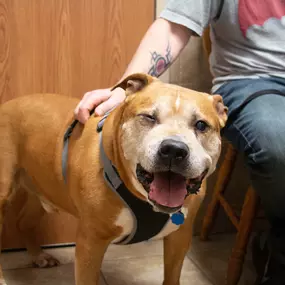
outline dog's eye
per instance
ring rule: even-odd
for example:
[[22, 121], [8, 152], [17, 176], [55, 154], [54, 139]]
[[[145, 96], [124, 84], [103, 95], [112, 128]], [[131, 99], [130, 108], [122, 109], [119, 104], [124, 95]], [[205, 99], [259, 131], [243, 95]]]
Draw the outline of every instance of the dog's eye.
[[196, 130], [200, 131], [201, 132], [205, 132], [208, 128], [209, 127], [207, 123], [204, 121], [200, 120], [196, 122], [195, 126]]
[[148, 114], [143, 114], [145, 113], [137, 115], [141, 117], [142, 117], [149, 121], [149, 122], [156, 123], [157, 121], [157, 120], [156, 116]]

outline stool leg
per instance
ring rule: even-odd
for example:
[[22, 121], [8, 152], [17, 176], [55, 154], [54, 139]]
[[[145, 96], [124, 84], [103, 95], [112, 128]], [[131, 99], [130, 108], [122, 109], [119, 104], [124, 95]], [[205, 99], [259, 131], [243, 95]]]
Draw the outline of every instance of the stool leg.
[[201, 230], [200, 239], [204, 241], [208, 240], [208, 237], [214, 223], [219, 207], [219, 200], [218, 196], [224, 192], [230, 180], [231, 175], [233, 170], [237, 154], [237, 152], [230, 143], [229, 144], [223, 161], [220, 168], [214, 190], [212, 198], [209, 204], [205, 215], [203, 221], [202, 229]]
[[259, 200], [255, 190], [250, 186], [246, 194], [245, 199], [243, 206], [241, 215], [240, 220], [238, 232], [236, 236], [236, 240], [229, 260], [227, 273], [226, 280], [226, 285], [234, 285], [238, 284], [241, 274], [248, 243], [252, 229], [253, 223], [256, 213], [258, 206], [258, 202]]

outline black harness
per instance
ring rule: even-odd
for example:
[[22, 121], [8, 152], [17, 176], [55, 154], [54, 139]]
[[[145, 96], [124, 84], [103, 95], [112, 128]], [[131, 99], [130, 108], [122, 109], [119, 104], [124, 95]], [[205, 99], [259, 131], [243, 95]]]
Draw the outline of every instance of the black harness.
[[[109, 114], [108, 112], [100, 121], [97, 127], [97, 130], [100, 134], [100, 156], [104, 169], [104, 178], [108, 185], [121, 199], [127, 208], [129, 209], [133, 216], [134, 226], [131, 234], [125, 237], [116, 244], [131, 244], [149, 240], [161, 232], [170, 219], [170, 215], [159, 212], [155, 212], [150, 204], [134, 196], [126, 187], [122, 181], [117, 170], [113, 165], [106, 155], [103, 146], [102, 129], [105, 120]], [[64, 145], [62, 155], [62, 164], [63, 176], [66, 182], [68, 152], [68, 146], [69, 138], [78, 122], [76, 119], [68, 128], [64, 136]]]

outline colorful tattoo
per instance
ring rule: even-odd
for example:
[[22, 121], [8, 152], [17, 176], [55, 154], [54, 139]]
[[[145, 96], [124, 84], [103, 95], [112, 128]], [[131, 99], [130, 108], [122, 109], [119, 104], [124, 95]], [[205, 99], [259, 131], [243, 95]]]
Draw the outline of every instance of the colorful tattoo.
[[152, 52], [151, 55], [151, 67], [148, 72], [151, 76], [157, 77], [163, 73], [170, 64], [171, 62], [171, 49], [169, 44], [168, 43], [165, 56], [163, 56], [160, 54], [156, 52]]

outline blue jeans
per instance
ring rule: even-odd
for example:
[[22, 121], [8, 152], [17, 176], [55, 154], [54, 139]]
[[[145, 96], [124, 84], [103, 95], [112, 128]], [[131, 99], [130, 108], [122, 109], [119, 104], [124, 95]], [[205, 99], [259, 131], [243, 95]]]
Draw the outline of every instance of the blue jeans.
[[[246, 161], [248, 166], [253, 187], [261, 198], [261, 202], [271, 226], [270, 243], [272, 250], [272, 257], [278, 264], [278, 268], [276, 274], [284, 274], [283, 280], [285, 285], [285, 97], [280, 95], [268, 94], [257, 98], [246, 105], [230, 124], [226, 125], [224, 131], [224, 135], [237, 149], [245, 154]], [[216, 94], [222, 95], [225, 104], [229, 109], [229, 115], [250, 95], [260, 90], [269, 89], [275, 89], [279, 90], [285, 94], [285, 79], [273, 77], [269, 79], [250, 79], [234, 80], [225, 84], [217, 90]]]

